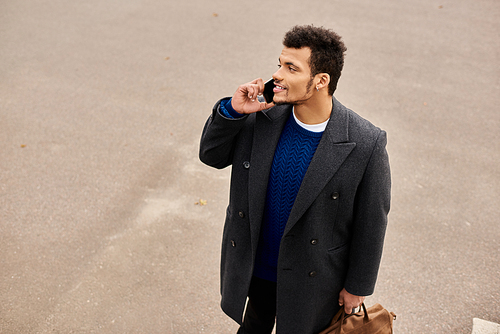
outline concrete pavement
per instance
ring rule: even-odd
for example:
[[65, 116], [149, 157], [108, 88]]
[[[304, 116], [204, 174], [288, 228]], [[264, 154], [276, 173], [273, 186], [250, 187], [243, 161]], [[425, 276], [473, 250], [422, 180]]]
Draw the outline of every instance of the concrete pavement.
[[267, 78], [275, 71], [283, 34], [294, 24], [315, 24], [332, 28], [344, 37], [348, 51], [336, 98], [387, 131], [393, 178], [392, 211], [376, 293], [367, 300], [367, 304], [380, 303], [397, 314], [395, 333], [471, 333], [474, 318], [500, 323], [500, 200], [500, 112], [500, 48], [498, 40], [500, 5], [496, 0], [321, 1], [249, 2], [224, 1], [92, 0], [82, 2], [17, 0], [0, 4], [0, 333], [234, 333], [237, 326], [219, 310], [218, 275], [220, 241], [228, 192], [229, 170], [216, 171], [201, 164], [197, 157], [199, 134], [215, 100], [232, 94], [238, 85], [258, 77]]

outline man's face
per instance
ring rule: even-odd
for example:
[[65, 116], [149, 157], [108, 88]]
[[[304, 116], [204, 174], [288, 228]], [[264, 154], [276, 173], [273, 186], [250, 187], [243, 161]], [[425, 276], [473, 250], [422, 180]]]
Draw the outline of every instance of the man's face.
[[313, 78], [311, 78], [311, 72], [309, 64], [309, 60], [311, 53], [310, 48], [306, 47], [298, 49], [285, 47], [282, 52], [279, 58], [279, 68], [273, 75], [275, 85], [274, 92], [274, 98], [273, 100], [275, 104], [290, 104], [297, 105], [302, 104], [308, 100], [313, 95], [312, 88]]

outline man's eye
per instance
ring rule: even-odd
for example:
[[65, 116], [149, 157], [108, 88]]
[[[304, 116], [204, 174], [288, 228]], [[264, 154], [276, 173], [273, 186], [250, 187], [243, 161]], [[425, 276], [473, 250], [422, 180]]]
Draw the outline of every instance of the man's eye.
[[280, 64], [276, 65], [279, 67], [277, 68], [281, 68], [281, 65]]
[[289, 70], [294, 72], [297, 70], [291, 67], [289, 67]]

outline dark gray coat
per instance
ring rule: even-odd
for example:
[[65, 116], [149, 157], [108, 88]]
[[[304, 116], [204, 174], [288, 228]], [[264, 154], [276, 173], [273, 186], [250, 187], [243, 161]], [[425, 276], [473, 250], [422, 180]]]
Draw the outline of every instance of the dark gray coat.
[[[313, 334], [325, 328], [339, 308], [338, 295], [343, 288], [355, 295], [366, 296], [373, 293], [381, 257], [390, 201], [390, 174], [388, 157], [386, 151], [386, 133], [342, 105], [334, 97], [331, 117], [302, 183], [291, 212], [281, 242], [278, 263], [277, 286], [277, 334]], [[248, 290], [252, 274], [264, 209], [268, 179], [275, 150], [283, 128], [293, 108], [289, 105], [278, 106], [238, 119], [227, 119], [218, 112], [219, 100], [204, 128], [200, 146], [200, 160], [216, 169], [232, 165], [230, 197], [223, 234], [221, 265], [221, 306], [225, 313], [241, 324]]]

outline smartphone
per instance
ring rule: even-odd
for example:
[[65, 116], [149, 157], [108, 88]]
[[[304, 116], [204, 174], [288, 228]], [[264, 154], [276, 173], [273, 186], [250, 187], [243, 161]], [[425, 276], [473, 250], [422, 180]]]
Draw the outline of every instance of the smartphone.
[[270, 78], [265, 84], [263, 95], [266, 102], [269, 103], [273, 102], [274, 93], [273, 90], [275, 86], [274, 83], [274, 79]]

